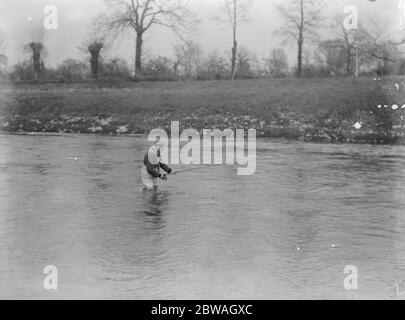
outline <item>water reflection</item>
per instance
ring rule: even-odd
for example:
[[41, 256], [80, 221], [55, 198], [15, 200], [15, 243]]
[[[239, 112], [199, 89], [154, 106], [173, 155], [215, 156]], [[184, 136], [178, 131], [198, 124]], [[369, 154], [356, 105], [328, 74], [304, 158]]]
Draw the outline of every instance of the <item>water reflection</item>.
[[164, 228], [164, 220], [162, 216], [166, 207], [168, 206], [169, 200], [169, 191], [163, 191], [159, 190], [155, 191], [150, 191], [143, 189], [142, 192], [142, 198], [144, 202], [144, 208], [143, 212], [145, 216], [145, 222], [147, 226], [150, 230], [159, 230]]

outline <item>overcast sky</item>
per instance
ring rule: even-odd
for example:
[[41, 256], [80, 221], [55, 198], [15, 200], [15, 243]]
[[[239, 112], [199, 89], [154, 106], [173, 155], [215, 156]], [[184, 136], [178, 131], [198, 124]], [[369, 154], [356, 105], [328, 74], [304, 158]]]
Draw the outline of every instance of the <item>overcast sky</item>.
[[[86, 55], [78, 50], [84, 39], [88, 25], [92, 18], [107, 11], [103, 0], [0, 0], [0, 28], [6, 37], [5, 50], [11, 64], [26, 58], [22, 52], [23, 45], [28, 42], [30, 26], [33, 22], [42, 19], [44, 6], [51, 4], [57, 6], [59, 13], [59, 30], [48, 31], [46, 41], [48, 55], [46, 59], [46, 64], [54, 66], [67, 58], [86, 59]], [[271, 49], [281, 47], [279, 40], [274, 37], [273, 33], [282, 23], [273, 5], [286, 0], [251, 0], [252, 4], [249, 16], [251, 21], [241, 26], [239, 33], [239, 44], [257, 53], [259, 57], [267, 55]], [[201, 44], [206, 52], [216, 49], [222, 52], [229, 51], [232, 42], [230, 30], [227, 25], [216, 22], [212, 19], [217, 15], [222, 0], [190, 0], [194, 12], [201, 21], [199, 33], [195, 40]], [[373, 3], [369, 0], [331, 0], [326, 15], [343, 14], [344, 6], [351, 4], [358, 6], [360, 22], [372, 18], [383, 24], [387, 23], [391, 24], [390, 28], [398, 24], [399, 18], [398, 4], [401, 0], [377, 0]], [[145, 36], [145, 50], [147, 54], [155, 56], [159, 55], [172, 56], [175, 39], [168, 30], [157, 27]], [[108, 56], [118, 56], [124, 58], [132, 65], [134, 53], [134, 40], [128, 37], [119, 40], [109, 52]], [[292, 45], [284, 48], [293, 56], [295, 49]]]

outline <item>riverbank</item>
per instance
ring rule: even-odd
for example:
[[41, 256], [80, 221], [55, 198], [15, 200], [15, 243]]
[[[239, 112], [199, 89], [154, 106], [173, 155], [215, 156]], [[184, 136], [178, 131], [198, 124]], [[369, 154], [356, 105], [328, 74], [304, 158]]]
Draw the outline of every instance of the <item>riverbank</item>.
[[258, 137], [283, 138], [312, 142], [335, 143], [398, 143], [405, 144], [405, 106], [405, 90], [404, 79], [398, 78], [368, 79], [297, 79], [185, 82], [156, 82], [113, 84], [80, 84], [58, 85], [53, 84], [9, 85], [0, 87], [0, 130], [7, 132], [89, 133], [113, 135], [122, 134], [144, 134], [155, 128], [162, 128], [170, 131], [171, 121], [179, 121], [182, 129], [191, 128], [198, 129], [256, 129]]

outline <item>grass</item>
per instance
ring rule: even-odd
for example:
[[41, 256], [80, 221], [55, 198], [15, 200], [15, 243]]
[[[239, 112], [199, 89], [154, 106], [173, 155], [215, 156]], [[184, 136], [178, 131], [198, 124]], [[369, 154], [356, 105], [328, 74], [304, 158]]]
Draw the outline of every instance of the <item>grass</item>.
[[[294, 79], [187, 82], [153, 82], [114, 84], [96, 83], [61, 85], [50, 84], [34, 85], [15, 85], [3, 86], [0, 90], [0, 129], [12, 131], [104, 133], [146, 133], [155, 128], [170, 129], [170, 121], [179, 120], [182, 128], [192, 127], [198, 130], [205, 128], [256, 128], [259, 136], [272, 137], [282, 137], [312, 141], [333, 142], [345, 142], [351, 139], [368, 142], [394, 142], [403, 136], [401, 117], [405, 110], [400, 108], [394, 112], [389, 108], [377, 109], [378, 105], [405, 104], [405, 87], [401, 78], [387, 78], [378, 80], [368, 79]], [[352, 125], [358, 121], [363, 124], [362, 130], [354, 130]], [[399, 92], [394, 87], [395, 83], [401, 83]]]

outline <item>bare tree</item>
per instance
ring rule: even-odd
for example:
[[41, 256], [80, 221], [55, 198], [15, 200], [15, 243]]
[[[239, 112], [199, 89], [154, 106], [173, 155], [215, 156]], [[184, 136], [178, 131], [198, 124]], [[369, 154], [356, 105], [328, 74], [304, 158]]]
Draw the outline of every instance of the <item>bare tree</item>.
[[334, 21], [331, 26], [337, 37], [336, 41], [325, 42], [326, 46], [337, 51], [342, 50], [345, 52], [345, 71], [347, 76], [353, 75], [353, 65], [355, 57], [355, 52], [357, 49], [358, 44], [355, 36], [358, 30], [354, 29], [347, 29], [344, 25], [344, 17], [341, 15], [339, 15], [334, 18]]
[[104, 0], [114, 12], [105, 21], [104, 26], [110, 31], [116, 34], [129, 30], [135, 34], [136, 38], [135, 63], [135, 74], [138, 75], [142, 73], [142, 53], [145, 33], [150, 30], [153, 26], [160, 25], [172, 29], [179, 35], [179, 30], [185, 30], [185, 27], [194, 21], [186, 0]]
[[237, 33], [240, 23], [247, 21], [247, 17], [250, 1], [246, 0], [223, 0], [222, 16], [214, 18], [217, 20], [231, 24], [232, 30], [232, 39], [233, 47], [232, 45], [231, 66], [231, 79], [234, 80], [236, 76], [237, 66], [237, 52], [238, 50]]
[[44, 50], [44, 46], [43, 43], [39, 42], [32, 42], [28, 44], [29, 48], [32, 50], [32, 56], [34, 72], [35, 80], [38, 80], [43, 70], [43, 62], [41, 58], [42, 51]]
[[[347, 29], [344, 25], [344, 17], [341, 15], [337, 15], [333, 20], [331, 26], [331, 30], [334, 34], [336, 38], [329, 41], [325, 41], [324, 45], [326, 44], [331, 50], [334, 49], [338, 51], [343, 51], [345, 58], [345, 72], [347, 76], [352, 76], [357, 73], [360, 66], [360, 61], [366, 61], [367, 59], [365, 55], [368, 40], [364, 31], [365, 29], [361, 23], [357, 29]], [[326, 49], [325, 45], [323, 49]]]
[[103, 26], [106, 19], [106, 15], [102, 15], [92, 20], [88, 27], [87, 35], [85, 41], [79, 49], [84, 52], [90, 54], [90, 60], [91, 74], [93, 79], [98, 79], [100, 71], [101, 52], [106, 49], [111, 40], [110, 36]]
[[367, 27], [361, 26], [359, 33], [362, 38], [362, 46], [360, 52], [365, 56], [373, 59], [383, 66], [380, 67], [382, 73], [389, 73], [389, 70], [392, 69], [392, 64], [396, 63], [400, 55], [399, 46], [402, 43], [397, 41], [392, 35], [387, 37], [384, 26], [370, 19]]
[[90, 61], [92, 78], [94, 79], [98, 79], [99, 75], [99, 71], [100, 53], [104, 46], [104, 42], [101, 40], [94, 40], [87, 46], [88, 52], [89, 52], [91, 56]]
[[322, 12], [326, 4], [326, 0], [288, 0], [282, 2], [288, 2], [285, 4], [277, 4], [276, 8], [280, 14], [284, 21], [283, 26], [277, 31], [277, 35], [282, 37], [287, 41], [293, 39], [297, 44], [298, 53], [297, 56], [297, 71], [296, 76], [301, 78], [302, 74], [304, 44], [306, 41], [317, 40], [318, 32], [320, 23], [323, 17]]

